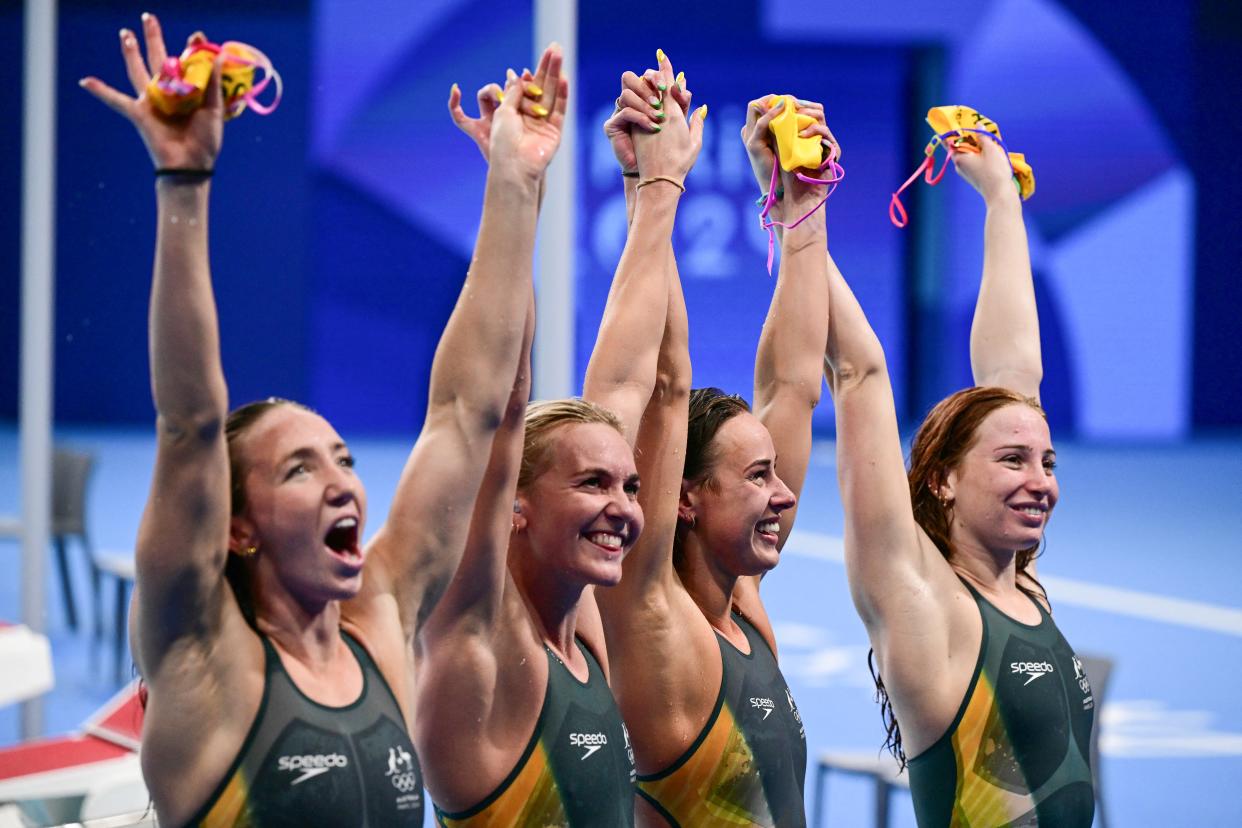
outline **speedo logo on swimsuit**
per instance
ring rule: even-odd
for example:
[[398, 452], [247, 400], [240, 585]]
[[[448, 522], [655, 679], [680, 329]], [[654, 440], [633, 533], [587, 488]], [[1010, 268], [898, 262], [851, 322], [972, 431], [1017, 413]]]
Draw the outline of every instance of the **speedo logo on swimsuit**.
[[300, 776], [292, 781], [290, 785], [296, 785], [313, 777], [326, 773], [334, 768], [343, 768], [348, 766], [348, 757], [338, 753], [329, 754], [281, 756], [278, 760], [278, 770], [292, 772], [301, 772]]
[[1029, 685], [1033, 681], [1047, 674], [1055, 672], [1054, 666], [1046, 662], [1015, 662], [1011, 663], [1011, 674], [1020, 674], [1030, 676], [1023, 686]]
[[586, 750], [580, 760], [584, 760], [592, 755], [608, 743], [606, 735], [602, 732], [594, 733], [576, 733], [570, 733], [570, 745]]
[[764, 714], [764, 720], [769, 717], [775, 708], [773, 700], [765, 697], [751, 697], [749, 701], [752, 707], [763, 710]]

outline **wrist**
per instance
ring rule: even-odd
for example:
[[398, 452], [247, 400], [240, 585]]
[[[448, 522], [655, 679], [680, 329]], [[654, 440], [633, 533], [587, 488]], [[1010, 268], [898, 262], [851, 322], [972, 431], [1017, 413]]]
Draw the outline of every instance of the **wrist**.
[[486, 185], [488, 189], [501, 189], [519, 196], [537, 198], [545, 177], [542, 171], [534, 176], [527, 170], [514, 169], [511, 165], [500, 166], [490, 165], [488, 171]]
[[644, 179], [639, 183], [635, 184], [632, 191], [636, 211], [640, 205], [646, 214], [654, 210], [661, 212], [666, 210], [675, 211], [683, 191], [671, 182], [660, 179]]
[[1001, 182], [996, 182], [983, 193], [985, 204], [988, 209], [999, 208], [1009, 206], [1020, 206], [1021, 202], [1019, 189], [1015, 178], [1009, 178]]
[[996, 211], [1014, 211], [1021, 212], [1021, 199], [1016, 184], [1009, 180], [1004, 185], [994, 189], [985, 195], [984, 199], [986, 208], [989, 212]]
[[638, 179], [634, 186], [636, 190], [653, 189], [663, 192], [667, 192], [679, 195], [685, 191], [684, 176], [664, 175], [648, 175]]
[[155, 186], [157, 195], [191, 194], [204, 193], [210, 190], [211, 176], [171, 175], [160, 175], [155, 178]]
[[[787, 255], [795, 253], [808, 248], [816, 247], [822, 249], [826, 246], [827, 232], [822, 208], [795, 227], [789, 228], [778, 228], [778, 236], [783, 254]], [[804, 215], [805, 211], [795, 216], [793, 221]]]

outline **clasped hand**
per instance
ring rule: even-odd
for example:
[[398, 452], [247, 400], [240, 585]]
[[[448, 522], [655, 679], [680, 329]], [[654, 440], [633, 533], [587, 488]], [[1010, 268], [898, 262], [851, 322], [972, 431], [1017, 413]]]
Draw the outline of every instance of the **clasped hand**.
[[604, 129], [623, 173], [638, 174], [645, 179], [664, 177], [682, 182], [693, 166], [701, 149], [703, 129], [707, 106], [701, 107], [690, 115], [692, 95], [686, 87], [684, 74], [675, 74], [670, 60], [661, 50], [657, 55], [658, 68], [648, 70], [641, 76], [627, 70], [622, 76], [622, 86], [613, 115], [605, 122]]

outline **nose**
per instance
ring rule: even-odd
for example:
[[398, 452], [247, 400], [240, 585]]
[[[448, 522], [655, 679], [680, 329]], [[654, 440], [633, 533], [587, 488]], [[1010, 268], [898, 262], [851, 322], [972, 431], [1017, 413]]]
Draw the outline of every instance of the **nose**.
[[796, 497], [790, 488], [786, 485], [782, 478], [776, 476], [777, 487], [770, 502], [773, 509], [778, 512], [784, 511], [789, 509], [796, 505]]
[[343, 506], [358, 500], [360, 483], [357, 477], [350, 470], [334, 463], [329, 466], [332, 470], [325, 494], [326, 501], [330, 506], [337, 507]]
[[610, 498], [604, 512], [606, 516], [628, 525], [642, 521], [642, 511], [637, 499], [632, 497], [621, 488]]
[[1027, 484], [1028, 490], [1035, 494], [1042, 496], [1050, 495], [1055, 489], [1055, 478], [1046, 470], [1041, 466], [1037, 466], [1028, 477]]

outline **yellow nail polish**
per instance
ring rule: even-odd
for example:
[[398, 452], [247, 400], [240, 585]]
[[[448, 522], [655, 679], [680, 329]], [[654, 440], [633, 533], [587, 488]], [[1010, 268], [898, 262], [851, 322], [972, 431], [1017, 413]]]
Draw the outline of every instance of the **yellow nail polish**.
[[678, 72], [678, 73], [675, 79], [676, 84], [683, 90], [685, 89], [685, 77], [684, 72]]
[[532, 83], [528, 83], [525, 87], [525, 93], [528, 97], [535, 98], [541, 98], [545, 92], [539, 85]]
[[454, 82], [451, 86], [450, 92], [458, 91], [459, 87], [458, 83]]
[[656, 53], [657, 63], [662, 63], [666, 61], [666, 56], [662, 49], [657, 48]]
[[701, 116], [704, 121], [708, 113], [708, 107], [705, 103], [700, 108]]
[[504, 94], [503, 91], [499, 91], [495, 94], [497, 94], [497, 98], [499, 102], [503, 102], [504, 98]]
[[549, 113], [546, 107], [540, 104], [534, 104], [531, 108], [532, 113], [537, 117], [546, 117]]

